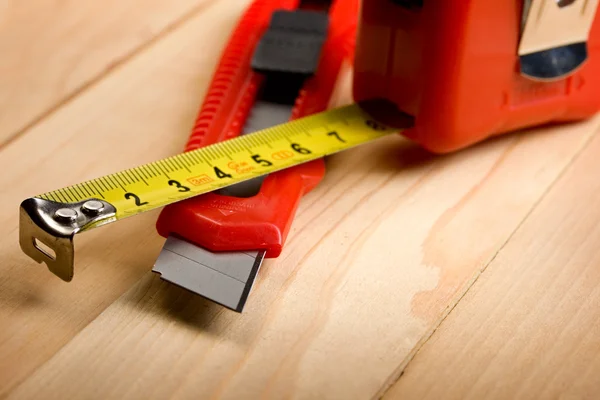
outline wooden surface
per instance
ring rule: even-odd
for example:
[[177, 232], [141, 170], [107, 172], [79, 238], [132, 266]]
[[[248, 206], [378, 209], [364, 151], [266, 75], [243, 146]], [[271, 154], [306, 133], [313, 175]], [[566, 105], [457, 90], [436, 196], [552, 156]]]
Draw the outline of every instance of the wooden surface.
[[[600, 167], [600, 117], [576, 124], [511, 134], [451, 155], [436, 158], [397, 136], [328, 158], [328, 173], [323, 183], [303, 200], [282, 256], [265, 262], [243, 315], [231, 312], [163, 282], [149, 271], [164, 241], [154, 231], [155, 211], [78, 236], [76, 270], [74, 282], [66, 284], [23, 255], [18, 246], [18, 202], [32, 195], [176, 153], [182, 149], [221, 48], [247, 0], [112, 1], [88, 2], [36, 0], [6, 3], [0, 12], [0, 105], [1, 171], [0, 256], [0, 397], [18, 399], [197, 398], [325, 398], [329, 399], [400, 398], [597, 398], [600, 392], [600, 183], [597, 172]], [[347, 75], [334, 102], [349, 101]]]

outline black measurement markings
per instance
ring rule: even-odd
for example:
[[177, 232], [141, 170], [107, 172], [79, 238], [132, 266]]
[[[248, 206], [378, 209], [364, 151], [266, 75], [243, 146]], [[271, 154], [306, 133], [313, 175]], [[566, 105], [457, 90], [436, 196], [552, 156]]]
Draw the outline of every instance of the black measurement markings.
[[227, 158], [229, 158], [229, 155], [224, 151], [224, 147], [222, 143], [219, 143], [215, 148], [220, 159]]
[[235, 152], [231, 146], [230, 143], [226, 142], [223, 142], [221, 148], [221, 149], [225, 155], [229, 160], [232, 160], [231, 155]]
[[186, 160], [180, 155], [174, 158], [175, 163], [180, 166], [180, 169], [184, 169], [191, 173], [190, 169], [188, 168]]
[[83, 191], [80, 186], [80, 184], [74, 184], [76, 185], [72, 186], [75, 192], [80, 196], [80, 200], [85, 199], [88, 197]]
[[199, 155], [198, 157], [198, 154], [194, 152], [190, 152], [186, 153], [188, 156], [196, 161], [197, 165], [199, 164], [203, 164], [205, 163]]
[[168, 157], [170, 158], [165, 158], [165, 161], [169, 167], [173, 172], [178, 171], [182, 168], [179, 168], [175, 162], [172, 157]]
[[59, 191], [60, 190], [55, 190], [57, 191], [51, 192], [51, 193], [56, 196], [57, 202], [67, 203], [66, 199], [64, 199]]
[[[129, 179], [124, 175], [122, 171], [120, 171], [116, 173], [117, 175], [121, 180], [121, 181], [125, 187], [126, 186], [130, 184]], [[131, 183], [133, 183], [132, 181]]]
[[183, 167], [179, 165], [177, 157], [169, 157], [169, 159], [168, 159], [171, 166], [174, 170], [174, 171], [178, 171], [184, 169]]
[[193, 166], [198, 164], [198, 162], [188, 153], [182, 153], [181, 156], [186, 162], [188, 166]]
[[188, 154], [190, 153], [181, 153], [181, 159], [184, 160], [186, 166], [198, 165], [197, 164], [199, 163], [194, 160], [195, 159]]
[[[308, 137], [312, 137], [311, 130], [312, 130], [310, 126], [308, 126], [308, 124], [299, 121], [298, 128], [298, 134], [303, 134], [307, 136]], [[329, 130], [329, 129], [325, 123], [325, 129]]]
[[129, 171], [135, 176], [137, 175], [138, 181], [139, 183], [140, 179], [146, 186], [149, 186], [147, 182], [139, 171], [139, 168], [135, 168]]
[[73, 199], [76, 199], [73, 201], [80, 201], [81, 199], [80, 195], [77, 190], [76, 185], [73, 185], [65, 189]]
[[[295, 136], [296, 132], [297, 131], [291, 126], [287, 125], [285, 126], [284, 127], [284, 132], [286, 137], [291, 137]], [[294, 125], [294, 128], [298, 124], [297, 120]]]
[[139, 182], [139, 178], [138, 178], [133, 174], [132, 170], [125, 170], [124, 173], [127, 177], [129, 177], [132, 182], [132, 183]]
[[62, 194], [61, 190], [60, 189], [54, 192], [56, 193], [56, 194], [60, 201], [60, 202], [67, 203], [69, 202], [66, 197]]
[[59, 189], [60, 192], [68, 203], [71, 202], [75, 202], [75, 200], [70, 196], [69, 191], [63, 188], [64, 189]]
[[263, 136], [263, 144], [270, 148], [271, 149], [273, 148], [271, 144], [272, 141], [273, 143], [276, 139], [275, 136], [272, 131], [268, 130], [270, 131], [266, 131], [265, 136]]
[[236, 142], [232, 142], [231, 145], [236, 151], [237, 153], [241, 153], [245, 152], [246, 149], [242, 146], [241, 145], [238, 141], [234, 141]]
[[204, 151], [201, 151], [201, 153], [207, 161], [214, 161], [215, 158], [214, 157], [211, 151], [211, 146], [208, 146], [204, 148]]
[[97, 195], [95, 194], [99, 194], [95, 187], [88, 181], [84, 183], [84, 184], [92, 194]]
[[211, 149], [214, 155], [215, 159], [215, 160], [219, 160], [219, 159], [223, 158], [222, 154], [219, 154], [222, 152], [220, 152], [218, 144], [214, 144], [216, 145], [211, 146]]
[[225, 156], [221, 148], [222, 147], [220, 143], [215, 143], [211, 148], [216, 156], [217, 159], [221, 159], [226, 157]]
[[127, 184], [134, 184], [135, 182], [135, 180], [131, 178], [131, 177], [128, 170], [122, 170], [124, 171], [120, 171], [121, 176], [129, 183]]
[[162, 159], [162, 163], [166, 170], [167, 168], [171, 173], [176, 171], [177, 169], [170, 161], [168, 158], [163, 160]]
[[228, 142], [222, 142], [219, 147], [219, 151], [222, 153], [224, 158], [229, 158], [227, 159], [232, 160], [231, 157], [232, 150], [231, 149]]
[[181, 159], [186, 163], [186, 165], [190, 166], [195, 164], [195, 161], [191, 158], [189, 154], [184, 152], [180, 154]]
[[92, 192], [87, 184], [87, 182], [83, 182], [85, 183], [81, 183], [81, 186], [85, 192], [89, 197], [93, 197], [93, 190]]
[[101, 186], [105, 186], [105, 191], [108, 191], [112, 189], [117, 189], [120, 185], [114, 180], [112, 176], [107, 176], [109, 177], [103, 177], [99, 179], [99, 182], [103, 185]]
[[100, 182], [101, 184], [102, 182], [101, 178], [93, 180], [87, 182], [88, 185], [92, 188], [95, 193], [104, 198], [103, 194], [102, 193], [104, 192], [100, 186]]
[[99, 194], [100, 192], [93, 184], [91, 181], [86, 182], [86, 183], [92, 193]]
[[146, 179], [150, 179], [151, 177], [147, 172], [143, 165], [142, 166], [134, 168], [134, 169], [138, 175], [139, 175]]
[[120, 172], [121, 176], [125, 178], [127, 180], [128, 184], [133, 184], [137, 181], [134, 179], [133, 179], [129, 173], [129, 170], [124, 170]]
[[252, 153], [252, 148], [253, 146], [251, 140], [251, 135], [252, 134], [243, 136], [239, 139], [240, 143], [241, 147], [242, 146], [247, 150], [251, 151]]
[[163, 162], [152, 163], [158, 170], [162, 171], [161, 174], [169, 179], [170, 179], [170, 176], [168, 174]]
[[194, 150], [196, 155], [205, 163], [210, 164], [209, 160], [209, 156], [207, 152], [206, 152], [204, 148], [201, 148]]
[[116, 182], [122, 187], [125, 187], [128, 183], [125, 179], [121, 174], [120, 171], [118, 172], [110, 175], [114, 177], [115, 177]]
[[63, 202], [67, 203], [71, 202], [69, 198], [67, 197], [66, 193], [63, 188], [62, 188], [58, 190], [58, 192], [60, 195]]
[[226, 145], [224, 145], [222, 149], [222, 150], [225, 155], [229, 160], [233, 160], [231, 156], [231, 155], [233, 152], [230, 146]]
[[135, 167], [131, 169], [130, 170], [134, 177], [139, 181], [141, 180], [142, 181], [145, 183], [146, 183], [145, 179], [141, 172], [140, 172], [138, 167]]
[[152, 163], [149, 163], [139, 168], [143, 169], [141, 170], [145, 170], [147, 175], [151, 175], [149, 179], [152, 178], [157, 177], [157, 173], [156, 172], [152, 167]]
[[164, 163], [170, 170], [170, 172], [174, 172], [178, 170], [178, 168], [172, 163], [171, 159], [167, 158], [168, 159], [164, 159]]
[[72, 202], [76, 202], [82, 200], [80, 199], [79, 199], [76, 191], [73, 185], [69, 187], [64, 189], [65, 192]]
[[127, 180], [131, 182], [131, 184], [134, 184], [139, 182], [140, 181], [138, 175], [137, 177], [133, 170], [134, 169], [128, 169], [121, 171], [122, 175], [127, 178]]
[[242, 137], [243, 142], [246, 146], [246, 147], [251, 149], [255, 146], [253, 134], [249, 134]]
[[171, 162], [177, 169], [178, 170], [187, 169], [181, 163], [179, 159], [179, 157], [175, 156], [177, 157], [174, 157], [170, 158]]
[[124, 186], [124, 183], [122, 184], [119, 179], [120, 179], [117, 172], [117, 174], [111, 174], [110, 177], [111, 181], [116, 182], [122, 190], [123, 189], [126, 193], [127, 191]]
[[207, 156], [204, 152], [198, 152], [200, 153], [196, 153], [203, 161], [211, 167], [213, 166], [211, 162], [209, 160]]
[[238, 154], [243, 154], [248, 150], [246, 146], [244, 146], [242, 142], [236, 141], [235, 147], [236, 147]]
[[252, 148], [252, 147], [256, 147], [256, 135], [251, 133], [251, 134], [248, 135], [244, 137], [246, 139], [246, 143]]
[[116, 182], [112, 176], [108, 176], [106, 177], [102, 177], [90, 182], [94, 185], [96, 185], [96, 189], [98, 193], [105, 192], [109, 190], [109, 187], [113, 188], [117, 188], [122, 185], [120, 185], [117, 181]]
[[226, 141], [228, 142], [223, 142], [223, 147], [226, 153], [230, 159], [231, 159], [230, 155], [238, 152], [234, 144], [236, 142]]
[[93, 197], [95, 194], [93, 190], [91, 190], [91, 189], [87, 183], [88, 182], [85, 182], [81, 184], [81, 186], [85, 192], [89, 197]]
[[248, 138], [248, 140], [250, 144], [253, 148], [259, 147], [260, 146], [260, 142], [257, 139], [257, 135], [249, 135]]
[[59, 202], [58, 198], [54, 196], [54, 192], [51, 192], [44, 196], [46, 197], [46, 198], [56, 202]]
[[161, 176], [162, 174], [157, 168], [155, 164], [155, 162], [153, 162], [147, 165], [148, 167], [153, 173], [155, 177]]
[[263, 137], [262, 136], [254, 135], [253, 140], [254, 145], [255, 143], [255, 147], [259, 147], [263, 145], [264, 141]]
[[210, 159], [214, 161], [218, 159], [218, 157], [214, 149], [214, 146], [212, 145], [208, 147], [207, 148], [208, 154]]
[[49, 193], [45, 193], [38, 196], [35, 196], [42, 199], [56, 201], [51, 196], [51, 192], [47, 192]]
[[157, 162], [157, 166], [159, 167], [162, 172], [162, 175], [165, 175], [173, 171], [166, 160], [161, 160]]

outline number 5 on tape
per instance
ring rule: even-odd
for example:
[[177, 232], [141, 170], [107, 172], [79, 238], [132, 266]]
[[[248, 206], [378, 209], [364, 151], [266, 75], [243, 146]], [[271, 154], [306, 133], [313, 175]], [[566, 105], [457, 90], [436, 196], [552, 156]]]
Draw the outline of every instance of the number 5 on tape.
[[[69, 281], [73, 278], [74, 260], [73, 236], [77, 233], [156, 208], [306, 162], [350, 148], [398, 131], [375, 121], [357, 105], [351, 105], [307, 117], [247, 135], [137, 167], [43, 194], [23, 201], [20, 208], [20, 244], [23, 251], [37, 262], [45, 262], [50, 270], [65, 281]], [[413, 122], [407, 117], [406, 128]]]

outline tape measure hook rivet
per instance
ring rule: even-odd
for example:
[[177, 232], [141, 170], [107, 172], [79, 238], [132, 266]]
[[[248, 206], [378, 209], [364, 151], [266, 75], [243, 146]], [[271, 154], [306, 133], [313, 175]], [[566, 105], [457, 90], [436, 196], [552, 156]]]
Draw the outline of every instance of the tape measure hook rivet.
[[70, 281], [73, 276], [74, 253], [73, 236], [78, 232], [113, 221], [116, 214], [116, 208], [111, 204], [105, 201], [97, 199], [88, 199], [75, 203], [62, 203], [39, 198], [31, 198], [22, 202], [20, 208], [20, 246], [24, 252], [39, 263], [44, 262], [52, 272], [65, 281]]

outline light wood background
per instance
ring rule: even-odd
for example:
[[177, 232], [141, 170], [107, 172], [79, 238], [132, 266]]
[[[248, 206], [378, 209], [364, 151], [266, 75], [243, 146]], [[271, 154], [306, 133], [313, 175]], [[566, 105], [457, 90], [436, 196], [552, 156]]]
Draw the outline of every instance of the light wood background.
[[[247, 0], [131, 0], [79, 1], [31, 0], [0, 2], [0, 388], [1, 399], [293, 398], [344, 399], [390, 398], [600, 398], [600, 164], [600, 117], [576, 124], [511, 134], [451, 155], [436, 158], [397, 136], [328, 158], [328, 173], [323, 183], [303, 200], [282, 256], [265, 263], [243, 315], [233, 313], [162, 281], [149, 271], [164, 241], [155, 232], [156, 211], [78, 236], [75, 280], [67, 285], [22, 254], [18, 246], [18, 203], [29, 196], [180, 152], [223, 45]], [[336, 102], [349, 101], [347, 75], [336, 96]]]

